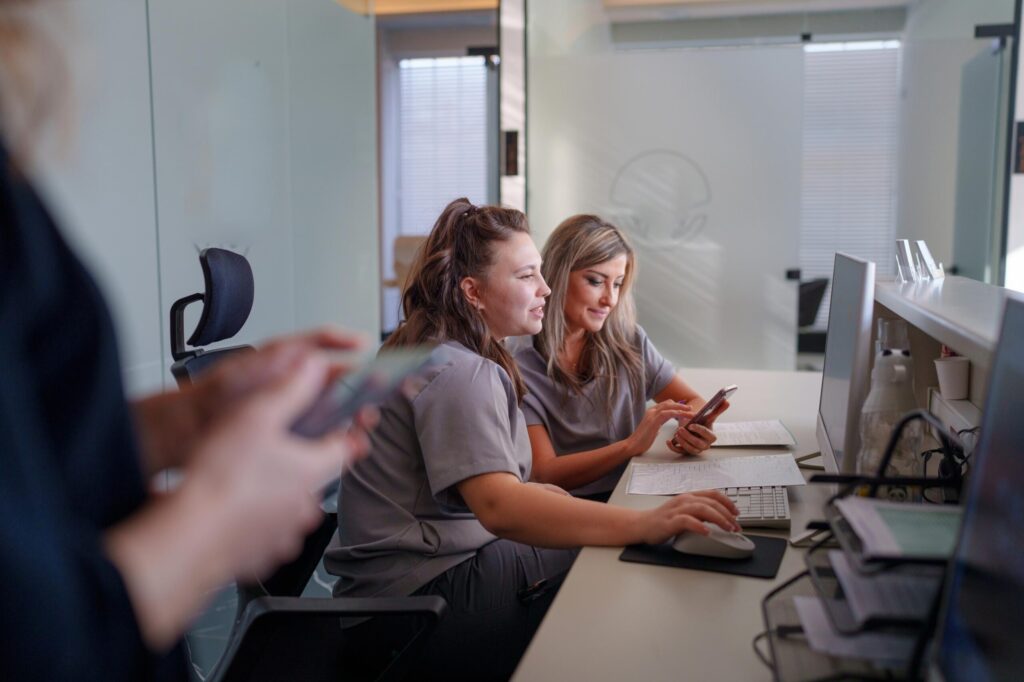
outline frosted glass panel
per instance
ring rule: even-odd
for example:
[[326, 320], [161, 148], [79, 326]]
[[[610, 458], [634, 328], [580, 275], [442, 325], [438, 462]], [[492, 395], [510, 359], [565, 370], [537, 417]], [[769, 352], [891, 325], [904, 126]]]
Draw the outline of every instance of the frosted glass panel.
[[203, 248], [216, 245], [246, 254], [255, 274], [254, 310], [241, 334], [231, 343], [250, 342], [312, 324], [337, 321], [375, 336], [378, 329], [378, 300], [374, 79], [374, 19], [353, 13], [330, 0], [222, 0], [151, 0], [150, 7], [159, 240], [164, 311], [177, 299], [203, 287], [196, 253]]
[[795, 363], [796, 285], [785, 279], [785, 270], [797, 266], [801, 176], [802, 55], [800, 46], [758, 48], [626, 51], [590, 54], [528, 53], [528, 213], [539, 242], [565, 217], [580, 212], [597, 212], [627, 230], [639, 252], [639, 278], [636, 290], [640, 320], [661, 350], [678, 365], [792, 369]]

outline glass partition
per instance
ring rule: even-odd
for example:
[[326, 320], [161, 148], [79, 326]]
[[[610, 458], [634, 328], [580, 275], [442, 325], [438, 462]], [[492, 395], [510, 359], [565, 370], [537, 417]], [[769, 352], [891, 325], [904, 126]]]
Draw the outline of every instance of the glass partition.
[[827, 304], [797, 324], [798, 282], [831, 277], [832, 254], [839, 249], [877, 262], [880, 276], [893, 275], [895, 238], [923, 239], [949, 271], [988, 281], [999, 281], [1006, 156], [1009, 60], [1014, 0], [934, 0], [883, 9], [761, 14], [754, 8], [725, 15], [666, 2], [653, 9], [622, 0], [571, 0], [557, 3], [527, 2], [527, 208], [540, 242], [565, 217], [582, 211], [603, 214], [628, 232], [638, 249], [640, 273], [636, 292], [640, 320], [660, 348], [678, 365], [792, 369], [798, 346], [821, 337], [827, 322]]

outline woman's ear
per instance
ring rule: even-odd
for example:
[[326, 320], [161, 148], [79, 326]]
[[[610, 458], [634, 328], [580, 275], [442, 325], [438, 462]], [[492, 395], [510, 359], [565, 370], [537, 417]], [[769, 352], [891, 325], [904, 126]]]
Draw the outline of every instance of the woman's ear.
[[481, 297], [481, 289], [480, 282], [474, 278], [466, 276], [460, 281], [460, 288], [463, 294], [470, 305], [479, 311], [483, 310], [483, 303]]

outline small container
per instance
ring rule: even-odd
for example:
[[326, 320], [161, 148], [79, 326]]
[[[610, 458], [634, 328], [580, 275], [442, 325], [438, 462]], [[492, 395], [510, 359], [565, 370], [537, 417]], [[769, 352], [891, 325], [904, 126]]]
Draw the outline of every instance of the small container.
[[970, 362], [968, 358], [961, 356], [937, 358], [935, 364], [940, 393], [945, 400], [960, 400], [968, 398]]

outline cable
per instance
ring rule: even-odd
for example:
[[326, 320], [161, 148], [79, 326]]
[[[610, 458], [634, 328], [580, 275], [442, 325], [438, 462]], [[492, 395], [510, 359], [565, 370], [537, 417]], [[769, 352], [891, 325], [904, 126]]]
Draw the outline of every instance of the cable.
[[752, 640], [751, 644], [755, 654], [762, 664], [772, 670], [775, 670], [773, 664], [759, 646], [759, 642], [768, 638], [769, 634], [768, 629], [757, 634]]

